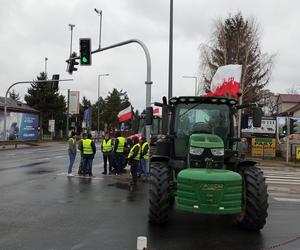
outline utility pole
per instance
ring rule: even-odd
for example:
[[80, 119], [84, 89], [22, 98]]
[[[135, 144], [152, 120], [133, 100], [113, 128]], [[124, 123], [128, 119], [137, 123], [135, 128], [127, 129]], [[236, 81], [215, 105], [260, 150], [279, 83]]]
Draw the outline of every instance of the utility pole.
[[69, 106], [70, 102], [69, 104], [70, 94], [70, 89], [68, 89], [67, 98], [67, 114], [66, 118], [67, 116], [66, 127], [66, 135], [68, 138], [69, 134]]
[[170, 22], [169, 26], [170, 30], [169, 31], [169, 68], [168, 85], [168, 99], [170, 99], [171, 98], [173, 94], [172, 95], [173, 75], [173, 0], [170, 0]]

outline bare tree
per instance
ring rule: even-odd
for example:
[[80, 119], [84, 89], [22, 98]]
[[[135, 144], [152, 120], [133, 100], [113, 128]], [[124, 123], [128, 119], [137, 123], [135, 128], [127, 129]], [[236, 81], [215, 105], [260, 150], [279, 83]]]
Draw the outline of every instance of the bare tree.
[[261, 91], [260, 95], [261, 97], [259, 103], [263, 105], [263, 109], [264, 115], [269, 116], [274, 116], [278, 114], [278, 106], [277, 99], [278, 101], [278, 96], [279, 95], [275, 94], [268, 89], [265, 89]]
[[218, 68], [218, 67], [229, 64], [238, 64], [242, 65], [242, 80], [241, 80], [243, 87], [242, 93], [243, 97], [243, 102], [255, 102], [261, 99], [261, 90], [268, 84], [271, 72], [273, 57], [263, 53], [261, 51], [259, 43], [260, 37], [259, 27], [253, 19], [245, 20], [240, 12], [233, 16], [229, 15], [229, 17], [224, 20], [218, 19], [214, 25], [214, 32], [213, 32], [209, 43], [200, 45], [200, 70], [202, 74], [204, 85], [204, 91], [208, 91], [210, 88], [210, 84], [213, 76]]
[[19, 93], [17, 93], [13, 88], [11, 92], [9, 92], [9, 98], [10, 98], [16, 101], [20, 101], [20, 97]]
[[289, 94], [300, 94], [300, 87], [296, 87], [294, 83], [293, 86], [290, 88], [286, 89], [286, 93]]

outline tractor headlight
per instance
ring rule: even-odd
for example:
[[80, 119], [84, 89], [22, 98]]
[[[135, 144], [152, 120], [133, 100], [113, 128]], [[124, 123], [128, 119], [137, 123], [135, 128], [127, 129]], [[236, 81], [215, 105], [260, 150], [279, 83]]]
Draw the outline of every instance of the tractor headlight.
[[224, 156], [224, 148], [213, 148], [215, 149], [211, 149], [211, 153], [215, 156]]
[[190, 148], [190, 152], [189, 150], [190, 154], [197, 155], [201, 155], [203, 153], [204, 149], [205, 148], [191, 147]]

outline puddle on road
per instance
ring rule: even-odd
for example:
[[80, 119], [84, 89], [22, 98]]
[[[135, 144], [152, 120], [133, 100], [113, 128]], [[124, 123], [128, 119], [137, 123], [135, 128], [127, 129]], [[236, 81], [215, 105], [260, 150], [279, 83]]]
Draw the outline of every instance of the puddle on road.
[[46, 174], [51, 173], [56, 171], [58, 169], [32, 169], [34, 170], [26, 171], [27, 174]]

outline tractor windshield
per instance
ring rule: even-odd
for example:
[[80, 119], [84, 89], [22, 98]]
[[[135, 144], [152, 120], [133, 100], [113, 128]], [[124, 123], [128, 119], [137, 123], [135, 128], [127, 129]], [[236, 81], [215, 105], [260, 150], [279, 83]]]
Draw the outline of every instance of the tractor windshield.
[[228, 106], [224, 104], [218, 104], [202, 103], [198, 104], [190, 103], [186, 104], [182, 103], [177, 105], [176, 109], [174, 129], [176, 134], [177, 144], [175, 141], [175, 148], [178, 146], [177, 155], [186, 154], [188, 141], [189, 137], [196, 128], [201, 130], [200, 132], [213, 134], [217, 135], [223, 139], [225, 146], [227, 143], [228, 137], [230, 133], [230, 110]]

